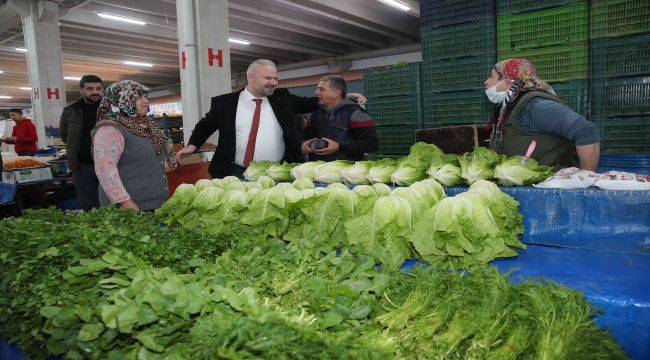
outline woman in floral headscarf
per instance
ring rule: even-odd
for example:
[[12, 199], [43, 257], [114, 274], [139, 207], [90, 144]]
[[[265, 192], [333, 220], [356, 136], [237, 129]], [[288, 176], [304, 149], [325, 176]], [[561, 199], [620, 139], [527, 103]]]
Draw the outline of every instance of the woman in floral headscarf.
[[491, 129], [490, 148], [507, 155], [524, 155], [532, 141], [536, 141], [536, 148], [531, 157], [549, 166], [572, 166], [575, 162], [574, 152], [577, 152], [580, 167], [586, 170], [596, 171], [598, 165], [600, 136], [597, 126], [576, 113], [557, 97], [551, 86], [537, 76], [537, 71], [531, 62], [522, 58], [512, 58], [497, 63], [492, 70], [490, 77], [485, 80], [484, 85], [488, 99], [496, 105], [487, 127]]
[[97, 115], [98, 121], [91, 134], [93, 141], [93, 155], [96, 171], [99, 181], [99, 197], [101, 206], [114, 204], [135, 210], [153, 210], [161, 206], [168, 199], [168, 187], [165, 169], [175, 167], [172, 143], [155, 124], [146, 118], [148, 88], [134, 81], [124, 80], [113, 84], [105, 89]]

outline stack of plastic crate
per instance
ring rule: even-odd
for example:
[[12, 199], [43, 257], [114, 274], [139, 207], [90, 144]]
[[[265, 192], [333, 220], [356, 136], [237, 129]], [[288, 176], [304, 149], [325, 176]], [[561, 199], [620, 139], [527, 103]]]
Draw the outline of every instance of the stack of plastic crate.
[[419, 63], [409, 63], [402, 65], [398, 65], [390, 67], [366, 69], [364, 73], [364, 93], [368, 100], [366, 109], [375, 122], [375, 129], [377, 133], [380, 145], [377, 153], [384, 155], [401, 155], [408, 154], [410, 147], [415, 141], [415, 131], [421, 127], [421, 112], [419, 88], [420, 78], [420, 68]]
[[599, 125], [602, 139], [601, 146], [604, 153], [616, 154], [631, 153], [650, 153], [650, 3], [646, 0], [591, 0], [590, 45], [591, 81], [590, 85], [591, 119]]
[[495, 32], [495, 9], [493, 0], [421, 0], [421, 37], [423, 61], [421, 65], [422, 115], [424, 128], [446, 125], [469, 124], [486, 123], [492, 108], [482, 89], [482, 84], [496, 61]]
[[585, 116], [588, 115], [588, 73], [589, 50], [588, 46], [589, 28], [589, 8], [587, 0], [497, 0], [497, 18], [498, 52], [499, 60], [517, 57], [526, 58], [534, 64], [540, 77], [550, 83], [560, 98], [567, 102], [575, 111]]

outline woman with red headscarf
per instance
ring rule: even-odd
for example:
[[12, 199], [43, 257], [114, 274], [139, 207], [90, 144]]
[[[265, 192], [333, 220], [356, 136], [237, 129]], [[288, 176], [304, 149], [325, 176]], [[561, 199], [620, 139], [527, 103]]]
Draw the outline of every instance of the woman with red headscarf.
[[597, 126], [572, 110], [556, 95], [551, 86], [537, 76], [537, 71], [531, 62], [522, 58], [512, 58], [497, 63], [492, 70], [490, 77], [485, 80], [484, 85], [488, 99], [496, 105], [487, 127], [491, 128], [490, 146], [493, 150], [508, 155], [524, 155], [532, 141], [537, 142], [532, 157], [544, 165], [562, 167], [575, 165], [575, 153], [577, 153], [580, 168], [587, 170], [596, 171], [598, 165], [600, 137]]

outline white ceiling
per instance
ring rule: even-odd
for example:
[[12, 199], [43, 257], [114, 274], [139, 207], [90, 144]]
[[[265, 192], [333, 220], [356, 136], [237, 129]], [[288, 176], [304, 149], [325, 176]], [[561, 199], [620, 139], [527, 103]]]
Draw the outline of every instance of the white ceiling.
[[[233, 74], [240, 72], [255, 58], [270, 58], [281, 66], [290, 64], [418, 43], [419, 39], [419, 8], [417, 0], [400, 0], [412, 6], [412, 10], [404, 12], [376, 0], [229, 0], [229, 17], [230, 37], [250, 40], [250, 46], [231, 44], [231, 65]], [[176, 24], [176, 6], [173, 0], [58, 0], [60, 8], [60, 28], [63, 57], [64, 76], [77, 76], [93, 73], [110, 82], [127, 78], [135, 80], [154, 88], [179, 83]], [[13, 49], [24, 46], [20, 17], [3, 8], [8, 0], [0, 0], [0, 71], [0, 95], [14, 96], [11, 100], [0, 100], [0, 107], [5, 107], [11, 103], [29, 103], [29, 92], [18, 88], [28, 86], [26, 55]], [[100, 18], [98, 12], [106, 13], [144, 20], [148, 25], [141, 26]], [[148, 69], [133, 67], [122, 64], [123, 59], [154, 63], [155, 67]], [[76, 81], [66, 81], [68, 100], [78, 97]]]

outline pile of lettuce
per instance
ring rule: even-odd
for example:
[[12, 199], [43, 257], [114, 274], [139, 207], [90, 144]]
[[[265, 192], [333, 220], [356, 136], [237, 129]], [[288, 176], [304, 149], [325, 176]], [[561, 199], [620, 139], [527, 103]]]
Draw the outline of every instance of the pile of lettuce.
[[[356, 247], [390, 269], [398, 269], [406, 259], [415, 258], [448, 266], [467, 266], [488, 262], [496, 258], [517, 256], [516, 250], [525, 248], [518, 238], [523, 232], [523, 220], [518, 211], [518, 204], [513, 198], [499, 190], [495, 184], [484, 180], [478, 180], [464, 193], [447, 198], [441, 185], [433, 179], [420, 180], [407, 187], [399, 187], [392, 190], [385, 184], [359, 185], [351, 189], [339, 182], [318, 188], [305, 176], [292, 183], [265, 184], [274, 181], [262, 175], [256, 182], [240, 182], [235, 178], [199, 182], [195, 185], [182, 185], [165, 205], [156, 211], [156, 215], [168, 226], [180, 226], [216, 235], [252, 234], [280, 238], [288, 242], [307, 241], [317, 246], [340, 248]], [[320, 165], [340, 166], [336, 161]]]
[[430, 177], [445, 187], [456, 186], [462, 184], [470, 185], [479, 180], [494, 180], [502, 185], [511, 186], [532, 185], [543, 181], [553, 174], [553, 169], [530, 159], [522, 164], [522, 156], [507, 157], [487, 148], [479, 147], [463, 155], [445, 154], [435, 145], [419, 142], [412, 146], [408, 155], [399, 159], [384, 158], [379, 160], [350, 162], [342, 160], [328, 162], [320, 161], [297, 164], [276, 164], [264, 161], [251, 163], [244, 174], [247, 181], [255, 181], [261, 176], [267, 175], [277, 182], [286, 182], [303, 178], [313, 182], [326, 184], [339, 183], [350, 185], [367, 185], [381, 183], [399, 186], [407, 186]]
[[[0, 337], [17, 344], [28, 358], [41, 359], [57, 354], [69, 359], [380, 359], [457, 358], [461, 359], [572, 358], [625, 359], [624, 354], [609, 333], [593, 325], [594, 310], [580, 293], [556, 284], [528, 281], [516, 285], [490, 265], [472, 265], [468, 271], [445, 269], [444, 254], [434, 266], [414, 268], [405, 272], [393, 270], [393, 256], [374, 245], [383, 244], [395, 250], [416, 253], [419, 246], [439, 248], [438, 243], [455, 247], [461, 239], [455, 224], [435, 225], [436, 241], [414, 238], [413, 232], [432, 209], [439, 208], [441, 218], [449, 212], [441, 186], [429, 179], [392, 191], [384, 184], [362, 185], [350, 190], [340, 184], [299, 190], [288, 184], [271, 185], [272, 179], [260, 176], [253, 185], [229, 179], [184, 186], [158, 215], [106, 208], [87, 213], [64, 214], [54, 209], [30, 211], [20, 218], [0, 220], [0, 291]], [[477, 181], [467, 193], [485, 198], [481, 211], [490, 210], [497, 229], [489, 222], [461, 235], [478, 250], [480, 234], [497, 233], [504, 227], [521, 225], [509, 218], [516, 203], [490, 183]], [[200, 204], [197, 229], [161, 225], [158, 216], [178, 220], [173, 207], [192, 212]], [[208, 223], [204, 213], [214, 212], [211, 219], [237, 214], [249, 224], [226, 220], [218, 226], [226, 232], [211, 235], [201, 230]], [[365, 216], [371, 218], [371, 228], [343, 247], [348, 232], [358, 233], [353, 220]], [[481, 213], [460, 205], [459, 222], [478, 220]], [[375, 257], [387, 259], [378, 268]]]

